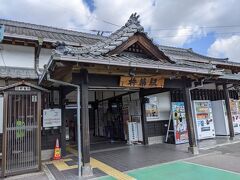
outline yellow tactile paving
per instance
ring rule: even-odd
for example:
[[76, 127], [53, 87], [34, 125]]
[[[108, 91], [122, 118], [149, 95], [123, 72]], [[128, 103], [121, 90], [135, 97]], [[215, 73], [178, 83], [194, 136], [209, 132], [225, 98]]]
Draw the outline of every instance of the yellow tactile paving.
[[[90, 158], [90, 164], [93, 168], [97, 168], [109, 175], [117, 179], [122, 180], [134, 180], [136, 179], [132, 177], [114, 168], [93, 158]], [[73, 154], [77, 156], [77, 150], [74, 149], [68, 146], [67, 148], [67, 152], [68, 151]]]
[[64, 162], [70, 161], [73, 159], [62, 159], [60, 160], [56, 160], [52, 161], [52, 164], [60, 171], [67, 170], [71, 169], [78, 168], [78, 165], [74, 165], [70, 166]]
[[118, 170], [113, 168], [110, 166], [106, 165], [106, 164], [99, 161], [93, 158], [90, 158], [90, 163], [93, 168], [97, 168], [109, 175], [117, 179], [122, 180], [134, 180], [136, 179]]

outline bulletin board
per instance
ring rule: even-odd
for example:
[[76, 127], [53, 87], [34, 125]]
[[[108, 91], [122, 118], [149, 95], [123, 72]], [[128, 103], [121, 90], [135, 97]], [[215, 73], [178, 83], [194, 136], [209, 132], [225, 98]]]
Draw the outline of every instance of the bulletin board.
[[155, 94], [147, 96], [144, 97], [148, 99], [148, 101], [146, 104], [145, 102], [146, 120], [150, 122], [151, 121], [155, 121], [168, 120], [169, 118], [170, 113], [171, 109], [171, 104], [170, 92], [164, 92], [162, 93]]

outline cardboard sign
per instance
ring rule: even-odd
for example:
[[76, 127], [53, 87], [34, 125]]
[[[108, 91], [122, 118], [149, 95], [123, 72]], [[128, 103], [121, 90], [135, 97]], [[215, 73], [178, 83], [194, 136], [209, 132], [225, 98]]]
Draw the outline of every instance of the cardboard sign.
[[43, 112], [43, 127], [54, 127], [61, 126], [61, 109], [60, 109], [54, 108], [56, 109], [44, 109]]
[[163, 78], [158, 76], [146, 77], [133, 77], [125, 76], [121, 76], [120, 79], [120, 86], [124, 87], [128, 87], [145, 88], [162, 88], [164, 85], [164, 80]]

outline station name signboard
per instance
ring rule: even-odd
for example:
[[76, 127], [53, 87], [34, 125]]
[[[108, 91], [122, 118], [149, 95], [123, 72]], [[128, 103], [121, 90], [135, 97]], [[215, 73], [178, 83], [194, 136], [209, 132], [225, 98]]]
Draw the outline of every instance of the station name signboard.
[[61, 126], [61, 109], [60, 109], [54, 108], [56, 109], [44, 109], [43, 112], [43, 127], [54, 127]]
[[120, 79], [120, 86], [124, 87], [128, 87], [145, 88], [162, 88], [164, 85], [164, 78], [157, 76], [145, 77], [133, 76], [135, 77], [125, 76], [121, 76]]

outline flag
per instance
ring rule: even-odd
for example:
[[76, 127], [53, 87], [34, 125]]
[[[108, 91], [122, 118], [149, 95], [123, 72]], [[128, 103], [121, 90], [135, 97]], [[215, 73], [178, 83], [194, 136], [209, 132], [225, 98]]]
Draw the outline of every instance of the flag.
[[0, 42], [3, 40], [4, 36], [4, 25], [0, 25]]

